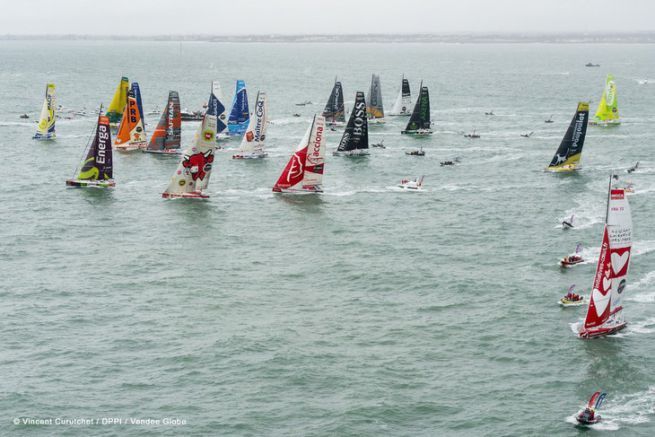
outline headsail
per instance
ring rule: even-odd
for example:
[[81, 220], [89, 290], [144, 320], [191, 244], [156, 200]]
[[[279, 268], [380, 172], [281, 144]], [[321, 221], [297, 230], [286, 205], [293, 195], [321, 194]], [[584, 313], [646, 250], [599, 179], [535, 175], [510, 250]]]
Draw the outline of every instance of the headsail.
[[597, 125], [615, 125], [620, 124], [619, 112], [618, 109], [616, 85], [613, 75], [607, 74], [605, 87], [597, 110], [593, 119], [592, 124]]
[[227, 127], [227, 116], [225, 107], [223, 103], [225, 101], [223, 96], [222, 89], [218, 81], [212, 81], [212, 92], [218, 101], [223, 107], [222, 111], [218, 113], [217, 120], [217, 132], [220, 133], [224, 131]]
[[400, 133], [407, 134], [428, 134], [432, 133], [431, 129], [430, 110], [429, 92], [427, 86], [423, 86], [421, 82], [420, 92], [409, 121], [405, 129]]
[[208, 107], [194, 139], [193, 145], [186, 150], [169, 184], [162, 197], [167, 198], [178, 198], [182, 197], [195, 198], [206, 198], [210, 197], [204, 192], [208, 185], [214, 159], [217, 118], [214, 105]]
[[324, 168], [325, 144], [325, 118], [321, 116], [315, 116], [311, 126], [309, 128], [293, 154], [273, 188], [273, 192], [302, 193], [313, 193], [322, 192], [322, 180]]
[[119, 128], [114, 146], [117, 150], [128, 151], [146, 148], [147, 142], [142, 115], [139, 110], [138, 104], [135, 96], [133, 90], [130, 90], [128, 95], [127, 104], [125, 107]]
[[56, 114], [55, 116], [56, 103], [55, 86], [52, 82], [46, 85], [45, 97], [36, 132], [32, 139], [43, 140], [50, 140], [56, 138], [55, 128]]
[[127, 100], [129, 87], [129, 81], [127, 77], [122, 77], [120, 82], [114, 94], [110, 104], [107, 111], [107, 116], [109, 119], [111, 124], [118, 124], [121, 120], [124, 109], [127, 104]]
[[333, 125], [339, 123], [345, 123], [345, 119], [344, 102], [342, 86], [341, 82], [335, 80], [335, 82], [327, 103], [322, 114], [322, 115], [326, 120], [328, 124]]
[[266, 156], [264, 149], [264, 144], [266, 136], [266, 131], [268, 123], [268, 101], [266, 93], [260, 91], [257, 95], [254, 112], [250, 120], [248, 128], [242, 140], [240, 147], [240, 154], [233, 155], [233, 158], [262, 158]]
[[367, 118], [365, 97], [363, 92], [357, 91], [354, 106], [340, 142], [335, 155], [347, 155], [364, 154], [368, 152], [369, 145], [368, 138], [368, 122]]
[[153, 153], [177, 153], [181, 144], [181, 113], [180, 102], [178, 92], [174, 91], [169, 91], [168, 101], [156, 128], [152, 135], [146, 151]]
[[367, 117], [371, 120], [375, 120], [381, 123], [384, 118], [384, 110], [383, 105], [380, 79], [379, 75], [373, 74], [372, 76], [370, 88], [366, 103]]
[[632, 241], [632, 223], [630, 209], [625, 191], [621, 189], [612, 188], [610, 177], [607, 211], [602, 243], [591, 295], [587, 312], [583, 326], [579, 333], [580, 337], [587, 338], [611, 334], [623, 328], [626, 324], [623, 319], [621, 302], [627, 282], [626, 280], [630, 262]]
[[[217, 114], [217, 134], [225, 130], [227, 126], [218, 118], [225, 113], [225, 107], [214, 92], [214, 88], [212, 84], [212, 90], [211, 90], [207, 106], [209, 108], [211, 108], [207, 110], [211, 113]], [[216, 139], [218, 142], [218, 137]]]
[[76, 177], [66, 181], [66, 185], [79, 187], [84, 186], [114, 186], [113, 177], [113, 164], [110, 125], [109, 119], [100, 112], [94, 134], [85, 151], [84, 158], [81, 164], [76, 171]]
[[576, 112], [551, 162], [547, 168], [550, 171], [557, 172], [572, 171], [578, 169], [582, 150], [584, 144], [589, 116], [589, 104], [585, 102], [579, 102]]
[[249, 113], [248, 100], [245, 82], [242, 80], [237, 80], [236, 85], [236, 89], [227, 125], [228, 127], [229, 135], [238, 136], [243, 135], [249, 123]]
[[402, 81], [401, 88], [390, 115], [394, 115], [407, 116], [411, 115], [411, 95], [409, 81], [403, 76]]

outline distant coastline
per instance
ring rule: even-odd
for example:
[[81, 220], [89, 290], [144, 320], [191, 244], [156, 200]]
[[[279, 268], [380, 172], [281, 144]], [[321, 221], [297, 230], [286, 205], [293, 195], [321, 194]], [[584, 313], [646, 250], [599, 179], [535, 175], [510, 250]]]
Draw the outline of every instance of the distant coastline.
[[236, 43], [452, 43], [469, 44], [502, 43], [536, 43], [571, 44], [584, 43], [591, 44], [614, 43], [626, 43], [630, 44], [641, 43], [650, 44], [655, 43], [655, 32], [647, 31], [626, 33], [472, 33], [465, 33], [375, 34], [355, 34], [333, 35], [324, 34], [302, 35], [284, 35], [280, 34], [260, 35], [159, 35], [144, 36], [102, 35], [0, 35], [0, 41], [23, 40], [34, 40], [129, 41], [199, 42]]

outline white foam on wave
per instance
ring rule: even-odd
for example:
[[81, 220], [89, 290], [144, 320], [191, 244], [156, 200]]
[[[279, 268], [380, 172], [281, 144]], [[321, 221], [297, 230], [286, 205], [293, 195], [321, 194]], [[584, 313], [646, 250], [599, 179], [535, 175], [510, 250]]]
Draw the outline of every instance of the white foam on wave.
[[603, 418], [600, 424], [604, 422], [609, 425], [615, 425], [617, 430], [621, 423], [633, 425], [650, 422], [652, 414], [655, 414], [655, 386], [651, 386], [645, 391], [630, 394], [614, 396], [609, 395], [608, 400], [601, 414]]
[[[643, 255], [655, 251], [655, 240], [646, 240], [633, 243], [632, 250], [632, 257]], [[597, 263], [600, 253], [600, 247], [596, 247], [584, 248], [584, 246], [579, 255], [585, 260], [579, 265]]]
[[655, 333], [655, 316], [650, 318], [642, 321], [632, 321], [628, 323], [628, 330], [626, 334], [632, 334], [630, 333], [641, 334], [650, 334]]
[[[586, 425], [586, 427], [594, 430], [601, 431], [616, 431], [620, 428], [619, 424], [615, 421], [611, 419], [606, 418], [605, 414], [601, 414], [602, 420], [598, 423], [591, 425]], [[577, 413], [566, 417], [565, 422], [575, 425], [578, 425], [576, 418]], [[582, 407], [579, 409], [582, 410]]]
[[301, 117], [286, 118], [282, 119], [271, 120], [270, 123], [272, 125], [285, 125], [294, 124], [307, 123], [312, 120], [311, 119], [311, 118], [301, 116]]
[[[600, 431], [615, 431], [621, 428], [621, 424], [636, 425], [650, 422], [652, 414], [655, 414], [655, 386], [651, 386], [645, 391], [630, 394], [618, 395], [614, 395], [608, 392], [608, 399], [600, 411], [602, 419], [599, 423], [589, 426], [589, 428]], [[566, 417], [565, 422], [573, 424], [577, 424], [574, 414]], [[585, 407], [581, 405], [580, 410]]]
[[640, 288], [648, 286], [652, 284], [655, 284], [655, 271], [650, 271], [652, 272], [649, 272], [643, 277], [630, 286], [630, 289], [640, 289]]
[[605, 206], [597, 201], [596, 196], [590, 196], [590, 197], [577, 201], [577, 206], [566, 211], [564, 216], [558, 218], [559, 223], [556, 227], [561, 227], [561, 222], [565, 220], [569, 220], [572, 215], [574, 215], [573, 224], [574, 228], [570, 230], [581, 229], [588, 229], [596, 224], [604, 222]]
[[570, 323], [569, 326], [571, 330], [574, 334], [578, 335], [581, 326], [583, 322], [581, 321], [583, 320], [578, 320], [580, 321]]
[[343, 197], [353, 196], [358, 194], [367, 193], [371, 193], [375, 194], [392, 192], [399, 191], [406, 191], [397, 187], [389, 186], [384, 188], [378, 187], [372, 187], [352, 190], [340, 191], [327, 191], [323, 193], [324, 196]]

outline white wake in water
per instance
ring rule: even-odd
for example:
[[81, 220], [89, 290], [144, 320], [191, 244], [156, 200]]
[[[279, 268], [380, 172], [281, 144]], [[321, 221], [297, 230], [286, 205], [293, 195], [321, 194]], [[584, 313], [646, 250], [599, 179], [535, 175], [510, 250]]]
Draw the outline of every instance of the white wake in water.
[[[646, 240], [633, 243], [632, 250], [632, 258], [646, 254], [655, 251], [655, 240]], [[596, 247], [586, 248], [584, 246], [580, 253], [584, 260], [584, 261], [578, 265], [597, 263], [600, 253], [600, 247]]]
[[[612, 393], [608, 393], [608, 397], [606, 402], [599, 412], [602, 419], [598, 424], [588, 426], [589, 428], [600, 431], [615, 431], [621, 428], [621, 424], [635, 425], [646, 423], [651, 421], [651, 417], [655, 412], [655, 386], [651, 386], [645, 391], [631, 394], [614, 396]], [[565, 418], [566, 422], [574, 424], [578, 423], [575, 418], [576, 413]], [[581, 411], [585, 406], [580, 406]]]

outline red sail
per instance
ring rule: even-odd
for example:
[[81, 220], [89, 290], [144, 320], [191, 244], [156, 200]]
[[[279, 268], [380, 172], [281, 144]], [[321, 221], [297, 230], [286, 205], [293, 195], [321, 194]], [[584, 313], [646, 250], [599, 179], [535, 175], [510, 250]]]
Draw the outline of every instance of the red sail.
[[302, 182], [304, 176], [306, 159], [307, 157], [307, 145], [304, 148], [295, 152], [291, 157], [280, 177], [273, 188], [273, 191], [279, 192], [282, 189], [288, 189]]
[[607, 224], [604, 229], [602, 244], [589, 305], [584, 324], [585, 329], [588, 329], [600, 326], [607, 320], [610, 314], [610, 303], [612, 283], [611, 272], [610, 245]]

